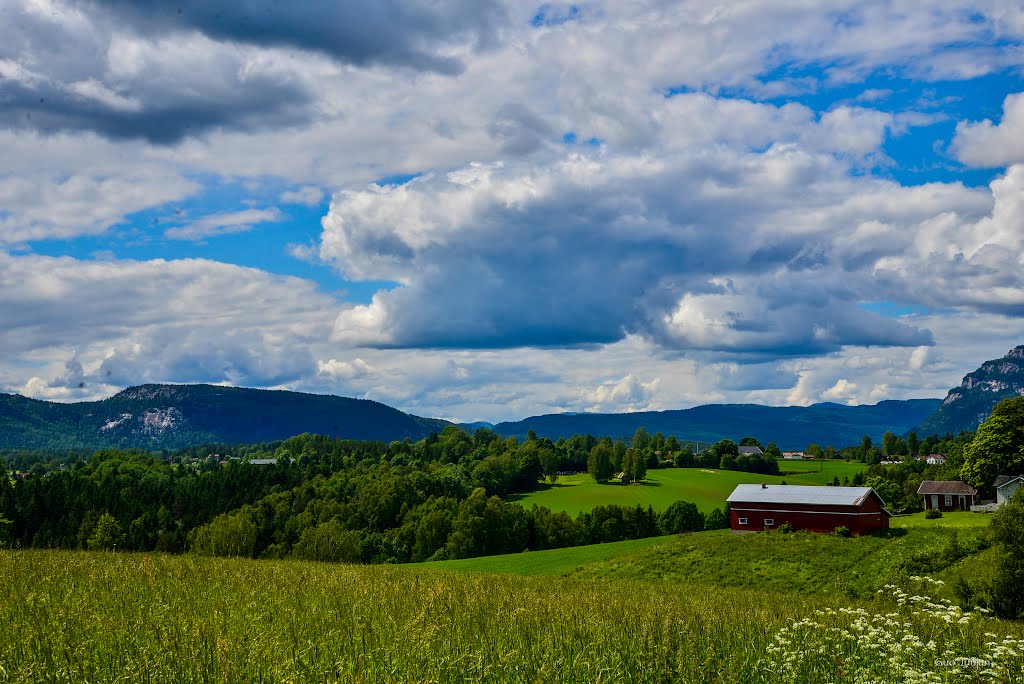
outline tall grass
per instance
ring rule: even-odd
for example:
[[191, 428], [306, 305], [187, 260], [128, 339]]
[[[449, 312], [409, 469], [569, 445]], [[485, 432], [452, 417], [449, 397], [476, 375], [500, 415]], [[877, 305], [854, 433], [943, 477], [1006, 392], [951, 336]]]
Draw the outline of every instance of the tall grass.
[[[0, 603], [0, 682], [654, 682], [771, 682], [779, 678], [762, 660], [778, 631], [818, 609], [843, 607], [843, 602], [738, 589], [674, 591], [670, 584], [451, 573], [406, 567], [328, 565], [179, 556], [46, 551], [0, 551], [0, 579], [7, 589]], [[991, 620], [987, 632], [1011, 629]]]

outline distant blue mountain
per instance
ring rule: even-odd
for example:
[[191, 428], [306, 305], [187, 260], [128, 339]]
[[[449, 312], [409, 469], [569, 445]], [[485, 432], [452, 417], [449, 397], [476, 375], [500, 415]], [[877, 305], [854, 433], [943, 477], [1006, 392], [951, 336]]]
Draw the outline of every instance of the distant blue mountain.
[[451, 424], [446, 421], [414, 416], [374, 401], [325, 395], [206, 385], [168, 385], [150, 384], [127, 389], [107, 399], [93, 402], [59, 403], [40, 401], [16, 395], [0, 394], [0, 448], [100, 449], [113, 448], [174, 449], [212, 443], [250, 443], [279, 440], [307, 432], [349, 439], [390, 441], [408, 438], [418, 440]]
[[832, 403], [821, 403], [806, 407], [775, 407], [747, 404], [710, 404], [682, 410], [609, 414], [551, 414], [533, 417], [519, 421], [498, 423], [493, 429], [504, 436], [524, 437], [531, 429], [539, 435], [554, 439], [579, 434], [605, 435], [613, 437], [630, 437], [641, 425], [651, 434], [658, 432], [674, 435], [681, 441], [713, 442], [723, 439], [738, 440], [745, 436], [753, 436], [765, 443], [775, 441], [782, 449], [802, 449], [812, 442], [823, 446], [831, 444], [838, 448], [859, 444], [865, 434], [878, 442], [887, 430], [902, 435], [931, 415], [942, 404], [940, 399], [891, 400], [872, 405], [849, 406]]

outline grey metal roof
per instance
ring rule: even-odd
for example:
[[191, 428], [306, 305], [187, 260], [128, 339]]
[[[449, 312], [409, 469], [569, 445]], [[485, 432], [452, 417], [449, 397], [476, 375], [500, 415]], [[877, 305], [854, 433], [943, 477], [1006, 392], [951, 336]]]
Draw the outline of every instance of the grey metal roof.
[[1022, 476], [1006, 475], [1001, 475], [996, 478], [994, 484], [994, 488], [998, 489], [1012, 482], [1022, 478]]
[[763, 451], [759, 447], [755, 446], [738, 446], [738, 454], [753, 454], [762, 455]]
[[793, 485], [783, 485], [739, 484], [727, 499], [729, 503], [745, 502], [752, 503], [814, 504], [827, 505], [841, 505], [858, 506], [874, 491], [869, 487], [817, 486]]

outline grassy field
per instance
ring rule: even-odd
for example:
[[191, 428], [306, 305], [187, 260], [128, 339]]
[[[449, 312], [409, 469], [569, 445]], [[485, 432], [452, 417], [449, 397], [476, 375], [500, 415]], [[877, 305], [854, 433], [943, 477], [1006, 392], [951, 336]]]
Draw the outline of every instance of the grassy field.
[[[942, 525], [944, 519], [923, 521], [940, 525], [914, 525], [914, 516], [903, 516], [906, 527], [893, 529], [888, 535], [847, 538], [810, 533], [737, 535], [727, 530], [539, 552], [531, 552], [474, 559], [422, 564], [449, 570], [534, 575], [571, 575], [578, 578], [619, 578], [650, 581], [666, 581], [675, 585], [694, 585], [756, 589], [866, 598], [885, 585], [917, 572], [907, 569], [906, 560], [916, 554], [931, 554], [949, 547], [955, 529], [958, 544], [970, 545], [985, 531], [955, 518]], [[942, 563], [936, 574], [952, 578], [969, 559], [954, 563]]]
[[988, 527], [991, 520], [992, 514], [957, 511], [944, 513], [941, 518], [933, 519], [926, 519], [923, 512], [907, 515], [898, 515], [890, 518], [890, 527], [895, 528], [943, 528], [976, 529]]
[[653, 506], [654, 510], [663, 510], [678, 499], [694, 503], [705, 513], [724, 505], [726, 498], [738, 484], [754, 484], [758, 483], [820, 485], [832, 482], [834, 477], [851, 477], [865, 468], [861, 462], [830, 461], [780, 461], [780, 467], [786, 474], [778, 476], [768, 476], [735, 471], [688, 468], [671, 468], [648, 471], [646, 482], [628, 485], [618, 483], [598, 484], [587, 474], [561, 476], [557, 483], [528, 494], [513, 496], [509, 500], [518, 502], [527, 507], [534, 505], [543, 506], [555, 511], [565, 511], [573, 515], [603, 504], [608, 504]]
[[[1019, 649], [1022, 626], [979, 617], [950, 621], [881, 596], [857, 604], [842, 596], [729, 588], [683, 590], [670, 583], [638, 581], [621, 576], [588, 579], [443, 572], [422, 567], [354, 566], [177, 556], [47, 551], [0, 551], [0, 578], [6, 589], [0, 596], [0, 681], [7, 682], [504, 682], [782, 682], [909, 681], [908, 669], [931, 668], [937, 654], [993, 658], [994, 681], [1019, 681], [1022, 658], [993, 652], [992, 639]], [[885, 629], [886, 643], [871, 645], [854, 636], [865, 621]], [[908, 638], [923, 645], [919, 651], [884, 652]], [[927, 681], [965, 681], [943, 670]], [[796, 643], [784, 635], [813, 628]]]
[[443, 570], [508, 574], [557, 576], [566, 575], [592, 564], [662, 544], [669, 538], [665, 537], [653, 537], [651, 538], [560, 549], [545, 550], [458, 560], [425, 562], [417, 565], [420, 567]]

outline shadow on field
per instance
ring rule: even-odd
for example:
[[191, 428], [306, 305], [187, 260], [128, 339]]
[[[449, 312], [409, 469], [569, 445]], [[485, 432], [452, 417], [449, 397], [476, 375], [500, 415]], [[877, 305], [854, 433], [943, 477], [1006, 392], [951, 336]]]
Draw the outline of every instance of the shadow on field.
[[887, 529], [877, 530], [870, 534], [870, 536], [887, 539], [890, 538], [896, 538], [905, 536], [909, 531], [905, 528], [891, 528]]

